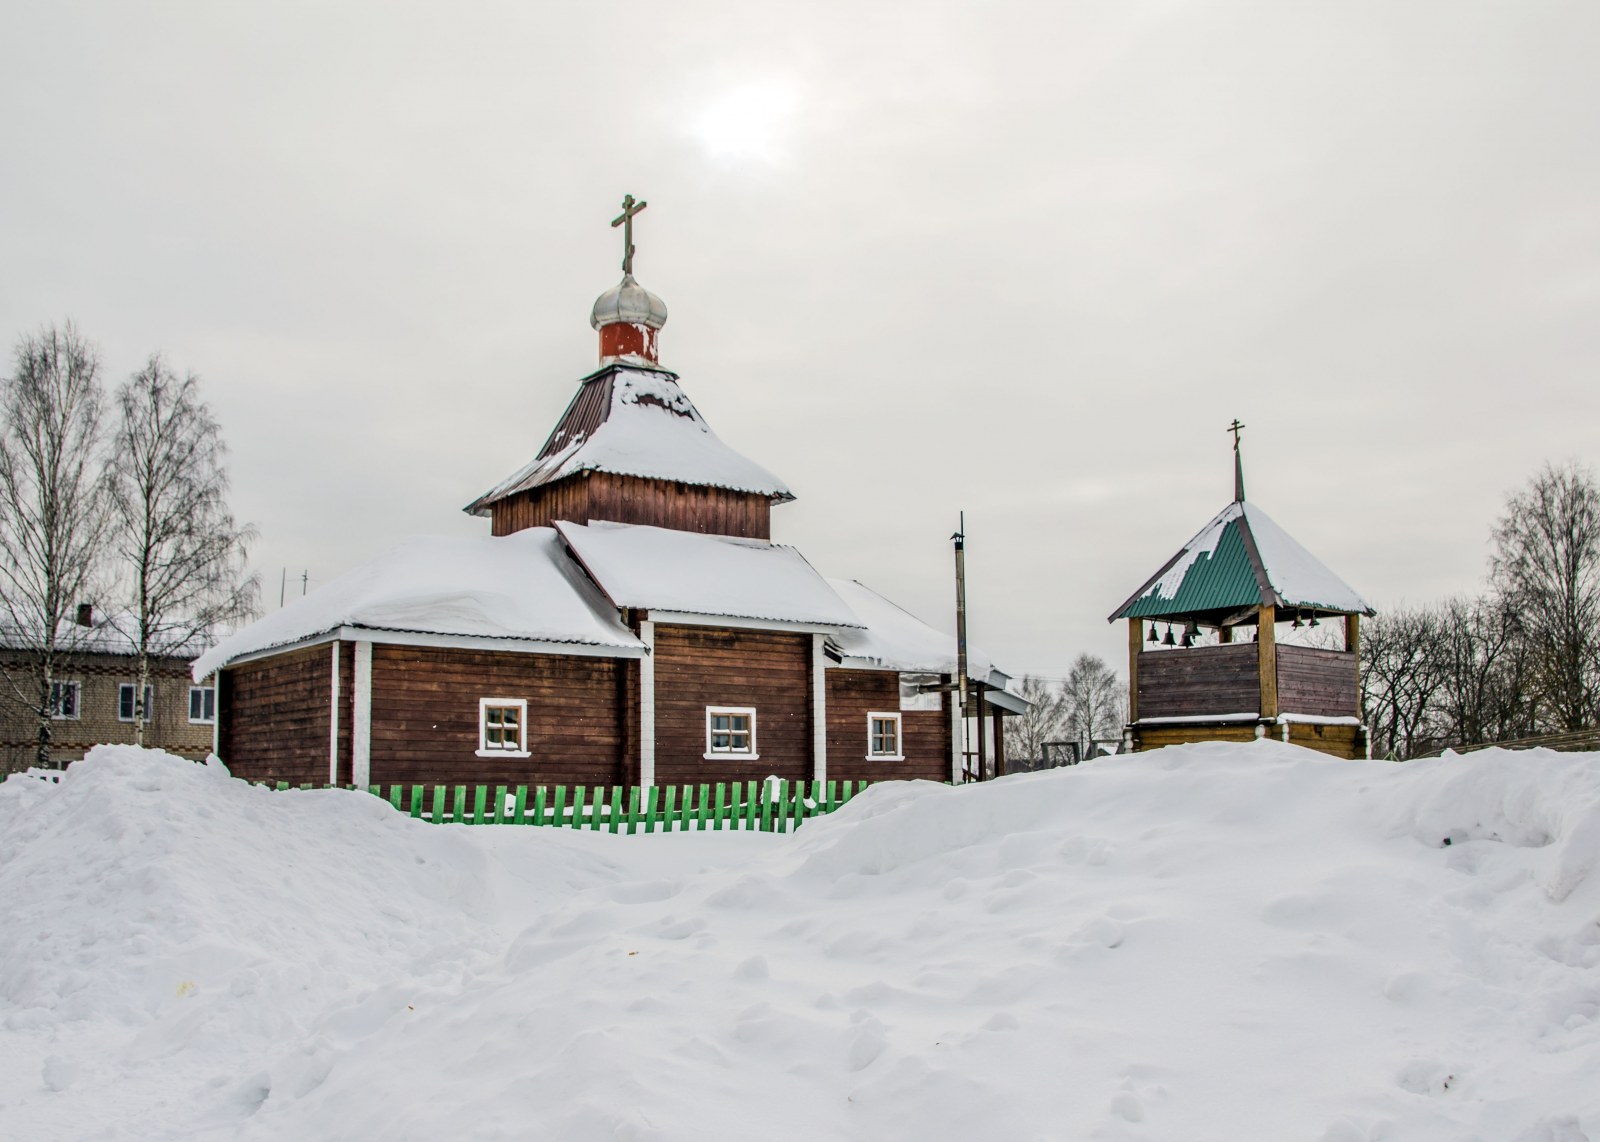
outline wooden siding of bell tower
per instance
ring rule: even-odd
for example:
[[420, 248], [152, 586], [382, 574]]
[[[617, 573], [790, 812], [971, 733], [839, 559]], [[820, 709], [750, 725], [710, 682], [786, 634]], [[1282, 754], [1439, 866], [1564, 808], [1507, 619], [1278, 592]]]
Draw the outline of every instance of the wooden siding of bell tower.
[[690, 532], [770, 540], [770, 499], [765, 495], [587, 470], [558, 481], [513, 494], [490, 505], [492, 535], [501, 536], [532, 527], [548, 526], [557, 520], [584, 525], [595, 520], [648, 525]]

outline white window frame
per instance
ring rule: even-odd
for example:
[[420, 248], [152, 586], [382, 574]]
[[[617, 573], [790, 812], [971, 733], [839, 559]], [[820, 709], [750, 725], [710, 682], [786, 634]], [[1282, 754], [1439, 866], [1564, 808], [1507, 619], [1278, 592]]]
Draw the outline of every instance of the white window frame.
[[[477, 758], [527, 758], [532, 755], [527, 748], [528, 721], [527, 716], [527, 700], [523, 698], [497, 697], [480, 697], [478, 722], [479, 728]], [[491, 748], [487, 740], [487, 712], [492, 707], [518, 708], [519, 714], [518, 728], [519, 745], [517, 749]]]
[[[52, 681], [51, 706], [50, 715], [52, 720], [81, 720], [82, 708], [82, 684], [80, 680], [67, 680], [57, 679]], [[57, 694], [69, 688], [73, 693], [73, 712], [69, 714], [59, 713], [60, 703], [57, 699]]]
[[[878, 711], [867, 713], [867, 748], [866, 759], [872, 761], [905, 761], [903, 731], [904, 731], [902, 713]], [[881, 720], [892, 721], [895, 727], [895, 753], [882, 753], [874, 751], [874, 723]]]
[[[707, 706], [705, 723], [706, 729], [706, 750], [703, 756], [706, 760], [734, 759], [739, 760], [759, 760], [757, 732], [757, 709], [752, 707]], [[717, 751], [713, 747], [713, 718], [720, 715], [727, 716], [749, 716], [749, 746], [747, 750], [722, 749]]]
[[[202, 725], [215, 724], [215, 696], [216, 688], [212, 686], [190, 686], [189, 691], [189, 724]], [[204, 716], [206, 702], [203, 696], [201, 700], [202, 717], [197, 718], [193, 716], [194, 702], [194, 696], [197, 692], [203, 695], [209, 693], [211, 697], [211, 708], [212, 712], [210, 717]]]
[[[136, 720], [133, 711], [126, 717], [122, 716], [123, 698], [124, 691], [128, 691], [131, 696], [137, 687], [137, 682], [118, 683], [117, 712], [118, 721], [127, 724], [131, 724]], [[145, 692], [145, 723], [149, 724], [152, 720], [153, 696], [153, 685], [147, 685]], [[131, 708], [136, 712], [136, 706]]]

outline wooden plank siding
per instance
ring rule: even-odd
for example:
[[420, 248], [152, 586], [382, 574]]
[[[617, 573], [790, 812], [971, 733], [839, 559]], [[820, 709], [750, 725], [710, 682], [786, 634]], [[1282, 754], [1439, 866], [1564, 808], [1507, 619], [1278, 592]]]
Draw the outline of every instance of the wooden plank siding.
[[1280, 644], [1276, 649], [1279, 704], [1283, 712], [1332, 717], [1359, 716], [1359, 694], [1356, 653]]
[[[608, 786], [623, 783], [624, 706], [618, 660], [609, 658], [380, 645], [373, 646], [371, 780], [374, 784], [499, 784]], [[527, 699], [527, 758], [478, 757], [479, 701], [487, 697]]]
[[1138, 655], [1137, 678], [1137, 708], [1140, 718], [1173, 717], [1229, 713], [1257, 712], [1260, 699], [1256, 644], [1237, 643], [1161, 651], [1146, 651]]
[[1351, 759], [1365, 758], [1367, 751], [1366, 736], [1362, 727], [1350, 726], [1327, 726], [1292, 723], [1288, 726], [1290, 743], [1342, 758]]
[[232, 773], [245, 779], [325, 784], [328, 778], [331, 649], [326, 644], [231, 667], [221, 672], [219, 754]]
[[900, 711], [899, 675], [895, 672], [834, 669], [827, 672], [827, 769], [829, 779], [853, 781], [861, 780], [922, 779], [945, 782], [949, 781], [951, 746], [950, 692], [943, 694], [940, 711], [907, 711], [901, 714], [904, 762], [867, 758], [869, 713]]
[[[772, 775], [795, 780], [808, 779], [812, 771], [810, 676], [811, 634], [658, 625], [655, 629], [656, 782], [662, 785], [757, 779]], [[705, 759], [707, 706], [752, 707], [756, 709], [756, 760]]]
[[737, 492], [725, 489], [591, 471], [569, 477], [507, 497], [491, 506], [492, 534], [499, 536], [535, 526], [547, 526], [558, 520], [581, 524], [596, 520], [649, 525], [697, 533], [770, 539], [770, 501], [766, 495]]

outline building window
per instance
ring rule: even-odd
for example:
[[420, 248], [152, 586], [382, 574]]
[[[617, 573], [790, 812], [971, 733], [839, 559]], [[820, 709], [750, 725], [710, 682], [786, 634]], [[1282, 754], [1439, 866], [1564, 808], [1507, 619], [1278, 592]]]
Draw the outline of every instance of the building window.
[[527, 701], [523, 699], [501, 698], [482, 698], [480, 702], [478, 757], [530, 757], [526, 744]]
[[77, 681], [55, 681], [51, 683], [50, 704], [50, 714], [53, 719], [62, 720], [76, 720], [80, 717], [81, 695], [81, 683]]
[[195, 724], [210, 724], [215, 722], [215, 698], [216, 692], [214, 687], [190, 687], [189, 692], [189, 722]]
[[704, 757], [708, 759], [721, 758], [757, 759], [756, 724], [756, 710], [752, 708], [706, 707], [707, 747]]
[[901, 713], [874, 712], [868, 714], [868, 751], [867, 756], [869, 760], [904, 760], [901, 735]]
[[[118, 721], [129, 722], [135, 721], [135, 697], [137, 686], [136, 682], [119, 684], [118, 695]], [[152, 719], [153, 704], [151, 687], [146, 685], [144, 695], [144, 722], [149, 723]]]

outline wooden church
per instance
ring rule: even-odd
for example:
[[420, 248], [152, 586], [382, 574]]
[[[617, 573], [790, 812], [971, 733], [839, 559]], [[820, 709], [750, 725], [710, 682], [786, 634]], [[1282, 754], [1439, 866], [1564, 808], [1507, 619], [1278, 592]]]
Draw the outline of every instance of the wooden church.
[[[1234, 423], [1235, 492], [1233, 500], [1108, 618], [1128, 621], [1129, 695], [1126, 747], [1134, 751], [1199, 741], [1244, 741], [1268, 736], [1346, 758], [1369, 757], [1367, 734], [1360, 715], [1359, 653], [1361, 616], [1375, 613], [1366, 601], [1245, 497], [1237, 419]], [[1309, 645], [1283, 640], [1283, 635], [1315, 629], [1326, 636]]]
[[[955, 642], [856, 581], [823, 578], [796, 549], [771, 542], [770, 510], [795, 498], [780, 478], [723, 443], [658, 356], [667, 306], [633, 278], [632, 217], [646, 206], [629, 198], [615, 224], [625, 227], [623, 277], [591, 310], [601, 358], [533, 459], [465, 509], [489, 520], [490, 535], [471, 539], [413, 538], [224, 640], [195, 662], [196, 677], [217, 676], [216, 751], [234, 773], [253, 779], [346, 784], [652, 785], [781, 778], [811, 780], [960, 779], [964, 767]], [[1008, 678], [977, 654], [968, 654], [968, 677], [988, 694], [987, 710], [995, 720], [1026, 708], [1003, 689]]]

